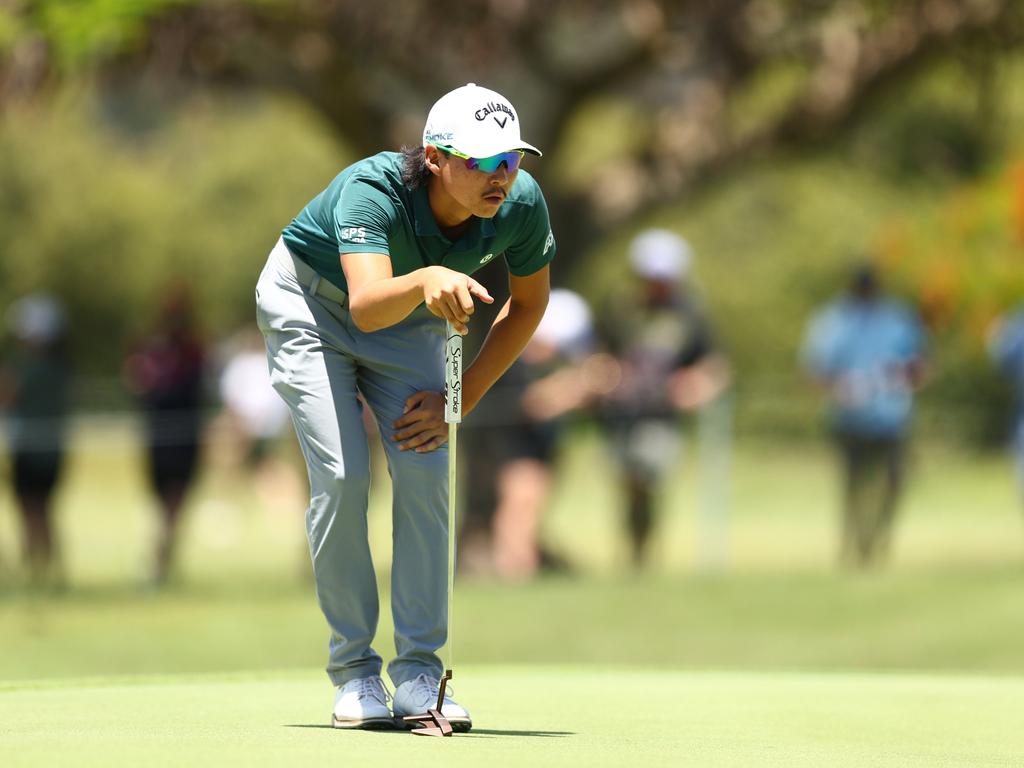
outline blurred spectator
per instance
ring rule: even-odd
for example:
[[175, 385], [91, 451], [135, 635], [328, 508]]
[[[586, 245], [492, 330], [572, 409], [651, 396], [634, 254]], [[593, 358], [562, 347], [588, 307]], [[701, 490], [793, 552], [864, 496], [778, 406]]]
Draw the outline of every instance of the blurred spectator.
[[204, 346], [195, 327], [190, 290], [186, 284], [177, 284], [167, 289], [163, 295], [152, 331], [138, 343], [125, 362], [124, 373], [127, 385], [138, 397], [144, 413], [150, 481], [158, 497], [161, 517], [156, 547], [153, 579], [156, 586], [166, 582], [173, 564], [175, 538], [184, 499], [195, 474], [200, 443], [201, 417], [200, 411], [205, 354]]
[[892, 526], [905, 474], [905, 449], [910, 423], [913, 394], [924, 380], [926, 336], [916, 313], [903, 304], [883, 296], [877, 272], [866, 264], [854, 271], [846, 295], [824, 307], [809, 323], [803, 350], [804, 365], [810, 376], [824, 387], [828, 394], [830, 423], [842, 459], [844, 486], [840, 562], [863, 567], [888, 555]]
[[[287, 406], [271, 385], [266, 350], [262, 336], [256, 328], [243, 330], [235, 336], [231, 343], [232, 348], [219, 378], [219, 395], [225, 407], [225, 416], [230, 433], [241, 449], [241, 464], [252, 476], [256, 491], [265, 508], [271, 513], [286, 512], [289, 525], [293, 522], [290, 512], [301, 506], [305, 493], [295, 467], [281, 456], [282, 442], [292, 434], [290, 413]], [[303, 547], [303, 565], [307, 556]]]
[[219, 394], [231, 417], [232, 424], [244, 448], [243, 462], [250, 467], [258, 467], [272, 451], [273, 444], [290, 424], [290, 415], [287, 407], [271, 386], [264, 344], [258, 331], [248, 329], [239, 333], [219, 379]]
[[7, 409], [8, 442], [13, 476], [13, 488], [24, 531], [24, 561], [33, 584], [61, 586], [64, 576], [52, 523], [52, 496], [64, 466], [69, 388], [71, 373], [65, 342], [65, 318], [60, 304], [49, 296], [37, 294], [24, 297], [11, 306], [7, 320], [15, 345], [4, 350], [6, 359], [0, 369], [0, 405]]
[[689, 278], [693, 253], [684, 239], [669, 230], [649, 229], [634, 237], [628, 254], [637, 283], [631, 295], [628, 288], [614, 298], [614, 307], [602, 314], [602, 337], [618, 364], [615, 385], [603, 401], [603, 413], [626, 489], [628, 509], [627, 523], [633, 564], [640, 567], [645, 561], [654, 520], [656, 500], [666, 478], [677, 465], [681, 450], [680, 414], [693, 411], [712, 401], [730, 384], [729, 366], [716, 348], [708, 320]]
[[1024, 307], [1021, 307], [997, 320], [990, 333], [989, 344], [990, 355], [997, 366], [1011, 381], [1016, 390], [1017, 398], [1017, 407], [1012, 427], [1012, 442], [1016, 456], [1017, 484], [1024, 499]]
[[[552, 483], [552, 469], [564, 424], [563, 416], [586, 401], [588, 391], [582, 370], [593, 349], [593, 332], [590, 310], [582, 297], [566, 289], [553, 289], [544, 316], [525, 350], [500, 380], [491, 396], [474, 412], [470, 461], [475, 463], [469, 478], [476, 491], [471, 490], [468, 551], [471, 570], [493, 572], [503, 580], [524, 581], [542, 570], [564, 570], [569, 567], [563, 558], [540, 544], [540, 525]], [[479, 471], [481, 451], [490, 465], [488, 471]], [[485, 484], [493, 486], [484, 490], [478, 487]]]

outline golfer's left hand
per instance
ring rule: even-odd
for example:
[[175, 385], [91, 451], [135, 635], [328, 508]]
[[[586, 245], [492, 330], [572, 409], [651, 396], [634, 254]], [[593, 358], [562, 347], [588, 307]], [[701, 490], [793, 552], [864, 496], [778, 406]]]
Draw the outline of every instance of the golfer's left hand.
[[399, 449], [403, 451], [412, 449], [420, 453], [430, 452], [444, 444], [448, 437], [448, 425], [444, 422], [445, 407], [443, 394], [431, 391], [421, 391], [410, 396], [405, 402], [403, 415], [393, 423], [395, 431], [393, 438], [399, 445]]

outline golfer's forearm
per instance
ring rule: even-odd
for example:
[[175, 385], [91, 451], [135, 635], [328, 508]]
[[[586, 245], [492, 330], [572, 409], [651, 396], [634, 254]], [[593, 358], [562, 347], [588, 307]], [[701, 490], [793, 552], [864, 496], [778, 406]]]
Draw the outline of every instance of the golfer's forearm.
[[522, 351], [533, 334], [543, 315], [545, 307], [520, 304], [510, 299], [500, 311], [489, 332], [479, 353], [464, 374], [463, 385], [463, 409], [465, 413], [471, 412], [483, 396], [512, 364]]
[[423, 301], [423, 289], [422, 278], [424, 270], [417, 270], [408, 274], [370, 281], [349, 292], [349, 310], [354, 323], [362, 331], [371, 332], [392, 326], [404, 319]]

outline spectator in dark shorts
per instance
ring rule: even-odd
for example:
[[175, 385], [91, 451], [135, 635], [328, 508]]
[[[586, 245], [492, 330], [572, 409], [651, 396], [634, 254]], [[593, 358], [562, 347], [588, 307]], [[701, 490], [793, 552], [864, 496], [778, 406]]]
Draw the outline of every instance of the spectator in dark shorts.
[[900, 302], [884, 297], [875, 268], [865, 264], [854, 269], [846, 295], [824, 307], [810, 322], [804, 343], [803, 360], [808, 374], [825, 388], [829, 398], [829, 421], [840, 452], [844, 474], [840, 562], [863, 567], [887, 556], [895, 512], [904, 481], [906, 440], [909, 431], [914, 391], [924, 382], [926, 335], [916, 313]]
[[61, 586], [64, 577], [52, 521], [52, 498], [64, 465], [69, 386], [71, 371], [65, 343], [65, 321], [61, 306], [52, 298], [41, 294], [24, 297], [10, 307], [8, 318], [14, 345], [4, 350], [9, 353], [0, 371], [0, 405], [7, 408], [8, 441], [13, 479], [13, 488], [24, 530], [23, 556], [31, 581], [40, 585]]
[[190, 292], [184, 284], [169, 288], [163, 297], [152, 332], [137, 345], [125, 362], [125, 378], [128, 386], [137, 396], [144, 412], [149, 478], [160, 504], [161, 524], [157, 540], [153, 578], [156, 585], [164, 584], [170, 574], [174, 559], [175, 540], [183, 503], [196, 473], [200, 443], [202, 391], [205, 351], [194, 321]]
[[540, 570], [563, 571], [569, 567], [564, 558], [540, 543], [540, 527], [551, 489], [553, 468], [565, 424], [564, 415], [585, 403], [588, 394], [582, 370], [593, 351], [593, 333], [590, 309], [581, 297], [565, 288], [551, 291], [546, 311], [531, 340], [519, 359], [500, 380], [500, 394], [493, 398], [501, 407], [505, 423], [496, 425], [492, 443], [498, 454], [498, 464], [495, 477], [496, 498], [491, 527], [491, 555], [496, 576], [507, 581], [526, 581]]
[[651, 228], [638, 234], [630, 244], [629, 257], [636, 280], [633, 300], [616, 295], [616, 311], [602, 313], [599, 324], [604, 342], [618, 364], [615, 384], [603, 402], [603, 415], [626, 490], [628, 534], [633, 565], [645, 564], [659, 495], [672, 472], [678, 467], [682, 448], [681, 415], [698, 409], [715, 399], [730, 383], [729, 366], [715, 346], [709, 322], [689, 278], [692, 255], [687, 242], [672, 231]]

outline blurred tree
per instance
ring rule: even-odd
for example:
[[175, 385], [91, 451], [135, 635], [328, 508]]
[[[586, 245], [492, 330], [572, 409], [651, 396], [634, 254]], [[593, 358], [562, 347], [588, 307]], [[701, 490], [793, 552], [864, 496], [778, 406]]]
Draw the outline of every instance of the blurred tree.
[[[0, 231], [5, 233], [0, 255], [0, 323], [11, 300], [42, 289], [62, 299], [70, 318], [69, 339], [78, 374], [107, 377], [117, 371], [127, 348], [155, 313], [160, 287], [174, 280], [191, 278], [202, 326], [212, 335], [231, 333], [240, 324], [254, 322], [253, 289], [269, 248], [299, 201], [317, 193], [323, 181], [348, 160], [325, 127], [298, 104], [282, 99], [220, 98], [191, 100], [172, 110], [155, 110], [154, 129], [141, 134], [110, 130], [94, 99], [65, 93], [37, 107], [11, 109], [0, 114]], [[102, 407], [124, 400], [117, 380], [75, 389], [75, 402]]]
[[956, 419], [951, 419], [938, 408], [936, 417], [968, 429], [967, 438], [992, 443], [1007, 437], [1011, 395], [1008, 385], [987, 359], [986, 344], [994, 319], [1017, 306], [1024, 295], [1024, 273], [1021, 268], [1022, 249], [1018, 231], [1021, 213], [1015, 207], [1024, 191], [1020, 159], [1005, 168], [960, 186], [930, 209], [894, 215], [878, 233], [877, 259], [900, 292], [915, 300], [935, 334], [936, 378], [933, 397], [941, 401], [947, 412], [949, 404], [956, 404]]
[[[426, 109], [439, 94], [470, 79], [508, 93], [529, 119], [528, 137], [552, 155], [553, 162], [536, 164], [558, 227], [562, 271], [611, 230], [687, 194], [712, 177], [739, 167], [759, 153], [834, 137], [850, 127], [879, 94], [937, 60], [958, 58], [976, 73], [980, 121], [990, 126], [994, 100], [988, 97], [995, 55], [1024, 39], [1024, 4], [1017, 0], [645, 0], [562, 0], [446, 0], [393, 2], [386, 7], [357, 0], [143, 0], [129, 3], [116, 0], [15, 0], [0, 12], [0, 100], [35, 93], [68, 75], [84, 72], [101, 84], [148, 80], [159, 84], [162, 94], [186, 93], [197, 84], [245, 86], [297, 94], [322, 114], [348, 146], [360, 154], [417, 141]], [[592, 126], [604, 123], [617, 129], [594, 140]], [[973, 167], [978, 162], [969, 147], [961, 161]]]
[[[425, 109], [443, 90], [472, 79], [506, 92], [528, 117], [528, 137], [548, 152], [543, 162], [532, 164], [552, 204], [560, 246], [557, 278], [600, 300], [620, 290], [626, 242], [640, 221], [684, 231], [700, 256], [697, 271], [740, 376], [739, 423], [777, 435], [811, 428], [811, 398], [796, 398], [795, 345], [808, 310], [833, 292], [853, 251], [875, 251], [895, 289], [921, 302], [941, 335], [943, 378], [927, 391], [936, 413], [958, 415], [964, 402], [984, 403], [972, 434], [998, 434], [996, 399], [980, 344], [987, 318], [1021, 295], [1020, 248], [1024, 237], [1024, 174], [999, 165], [1019, 144], [1024, 115], [1022, 35], [1024, 3], [1019, 0], [786, 0], [538, 2], [534, 0], [401, 2], [366, 7], [351, 0], [132, 0], [5, 0], [0, 3], [0, 228], [7, 236], [0, 257], [0, 308], [25, 291], [45, 288], [64, 298], [73, 317], [72, 342], [84, 373], [110, 371], [132, 330], [150, 314], [155, 285], [175, 275], [202, 274], [196, 289], [204, 322], [211, 331], [251, 321], [253, 280], [281, 224], [352, 156], [418, 141]], [[106, 390], [79, 399], [105, 403]]]

